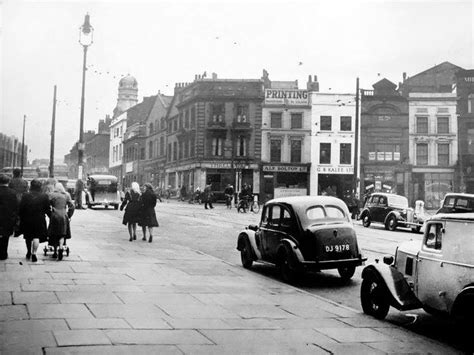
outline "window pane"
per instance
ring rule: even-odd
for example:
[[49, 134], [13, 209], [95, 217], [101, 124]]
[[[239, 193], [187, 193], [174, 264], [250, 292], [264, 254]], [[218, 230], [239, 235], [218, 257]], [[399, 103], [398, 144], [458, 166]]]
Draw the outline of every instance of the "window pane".
[[279, 139], [272, 139], [271, 142], [271, 150], [270, 154], [271, 156], [270, 158], [271, 162], [280, 162], [281, 160], [281, 140]]
[[417, 144], [416, 149], [416, 158], [417, 156], [416, 164], [419, 165], [427, 165], [428, 163], [428, 145], [426, 144]]
[[321, 143], [320, 146], [320, 163], [323, 164], [330, 164], [331, 162], [331, 143]]
[[340, 144], [340, 164], [351, 164], [351, 144], [343, 143], [344, 144]]
[[449, 117], [438, 117], [437, 122], [437, 132], [440, 133], [449, 133]]
[[417, 117], [417, 121], [416, 119], [417, 124], [417, 128], [416, 132], [419, 133], [428, 133], [428, 117]]
[[301, 129], [302, 127], [302, 114], [300, 113], [292, 113], [291, 116], [291, 128], [294, 129]]
[[351, 125], [351, 116], [341, 116], [340, 129], [342, 131], [350, 131], [352, 130]]
[[320, 130], [323, 131], [331, 131], [332, 129], [332, 117], [330, 116], [321, 116], [320, 119]]
[[443, 166], [448, 166], [449, 164], [449, 144], [438, 144], [438, 165]]
[[280, 112], [272, 112], [271, 115], [271, 128], [282, 128], [282, 113]]
[[301, 140], [292, 140], [291, 143], [291, 162], [293, 163], [297, 163], [301, 162], [301, 150], [302, 144]]

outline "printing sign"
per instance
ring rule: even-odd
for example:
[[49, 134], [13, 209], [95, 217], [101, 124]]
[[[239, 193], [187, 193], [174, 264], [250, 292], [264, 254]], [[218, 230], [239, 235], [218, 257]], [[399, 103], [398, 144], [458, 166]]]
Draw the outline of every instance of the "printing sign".
[[294, 90], [276, 89], [265, 89], [265, 104], [280, 105], [294, 105], [298, 106], [305, 105], [309, 105], [309, 96], [307, 90], [300, 90], [292, 89]]

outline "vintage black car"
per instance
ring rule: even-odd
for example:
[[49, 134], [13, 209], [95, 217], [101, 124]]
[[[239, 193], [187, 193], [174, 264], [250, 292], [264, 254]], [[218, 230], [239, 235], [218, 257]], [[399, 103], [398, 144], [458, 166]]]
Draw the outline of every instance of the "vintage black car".
[[295, 281], [300, 272], [307, 270], [321, 271], [327, 269], [337, 269], [341, 277], [348, 280], [353, 276], [356, 266], [362, 265], [365, 260], [362, 256], [358, 246], [356, 234], [346, 204], [338, 198], [327, 196], [300, 196], [273, 199], [265, 203], [262, 210], [260, 225], [250, 225], [238, 234], [237, 248], [241, 254], [241, 260], [243, 267], [250, 268], [254, 261], [259, 261], [271, 263], [279, 267], [283, 280], [290, 283]]
[[463, 213], [474, 212], [474, 194], [458, 193], [447, 193], [444, 198], [440, 209], [435, 214], [444, 213]]
[[369, 227], [374, 222], [384, 224], [385, 229], [393, 231], [399, 227], [410, 228], [414, 232], [419, 232], [426, 218], [425, 216], [420, 213], [417, 214], [413, 209], [409, 207], [407, 198], [399, 195], [387, 193], [373, 193], [367, 200], [363, 209], [360, 214], [360, 218], [364, 227]]

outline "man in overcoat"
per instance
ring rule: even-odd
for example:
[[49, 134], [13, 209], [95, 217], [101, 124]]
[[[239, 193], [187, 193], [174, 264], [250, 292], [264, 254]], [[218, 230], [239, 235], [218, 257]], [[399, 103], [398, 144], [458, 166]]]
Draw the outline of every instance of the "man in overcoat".
[[8, 257], [8, 244], [10, 236], [13, 234], [15, 225], [16, 225], [18, 216], [18, 200], [15, 191], [7, 186], [10, 180], [8, 176], [4, 174], [0, 174], [0, 260], [6, 260]]

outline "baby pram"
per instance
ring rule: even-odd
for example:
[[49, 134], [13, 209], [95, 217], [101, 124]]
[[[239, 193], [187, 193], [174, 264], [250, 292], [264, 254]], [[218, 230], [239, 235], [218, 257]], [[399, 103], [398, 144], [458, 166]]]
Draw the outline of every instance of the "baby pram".
[[[44, 256], [47, 256], [48, 252], [50, 252], [54, 253], [54, 246], [48, 243], [48, 245], [43, 248]], [[67, 246], [66, 241], [65, 239], [63, 246], [64, 254], [67, 256], [69, 256], [70, 252], [69, 246]]]

